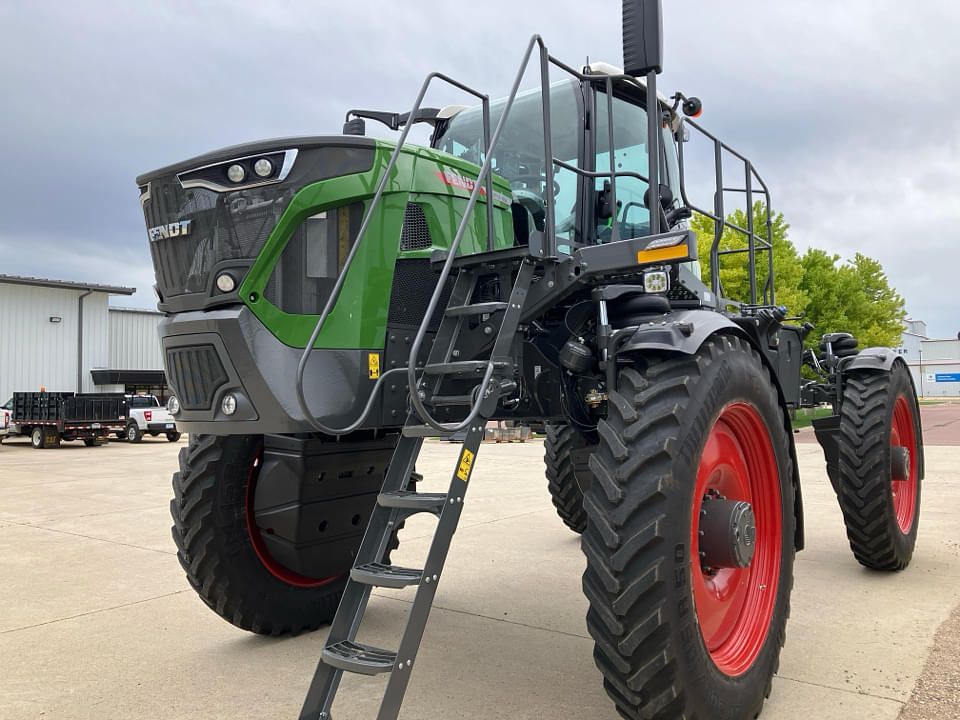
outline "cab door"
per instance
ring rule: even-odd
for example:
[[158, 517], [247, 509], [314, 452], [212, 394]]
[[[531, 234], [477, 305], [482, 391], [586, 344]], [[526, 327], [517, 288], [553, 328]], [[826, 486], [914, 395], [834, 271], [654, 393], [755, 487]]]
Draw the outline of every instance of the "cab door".
[[[593, 93], [592, 154], [593, 170], [597, 172], [630, 172], [646, 177], [648, 172], [648, 150], [646, 100], [640, 88], [624, 83], [615, 83], [612, 101], [603, 85], [597, 85]], [[592, 241], [598, 244], [648, 235], [650, 231], [650, 212], [646, 205], [644, 197], [649, 186], [647, 180], [621, 174], [613, 179], [609, 176], [595, 178], [594, 218], [591, 229]], [[661, 183], [670, 187], [673, 195], [671, 207], [678, 206], [680, 196], [676, 148], [668, 126], [655, 140], [660, 143], [660, 167], [659, 172]], [[611, 191], [615, 191], [615, 208], [606, 203], [606, 213], [603, 200], [611, 195]], [[610, 135], [611, 107], [612, 111], [613, 141], [611, 148]]]

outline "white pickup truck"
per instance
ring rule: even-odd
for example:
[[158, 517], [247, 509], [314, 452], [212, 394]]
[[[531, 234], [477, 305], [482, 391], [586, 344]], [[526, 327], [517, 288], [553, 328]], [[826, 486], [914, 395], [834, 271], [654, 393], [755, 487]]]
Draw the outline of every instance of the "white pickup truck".
[[6, 404], [0, 407], [0, 443], [6, 437], [14, 432], [12, 417], [12, 409], [13, 401], [11, 397]]
[[130, 442], [140, 442], [145, 433], [155, 437], [163, 433], [171, 443], [180, 440], [181, 434], [177, 429], [173, 418], [166, 408], [162, 406], [154, 395], [128, 395], [127, 399], [129, 408], [128, 423], [123, 433], [117, 433], [117, 437], [124, 437]]

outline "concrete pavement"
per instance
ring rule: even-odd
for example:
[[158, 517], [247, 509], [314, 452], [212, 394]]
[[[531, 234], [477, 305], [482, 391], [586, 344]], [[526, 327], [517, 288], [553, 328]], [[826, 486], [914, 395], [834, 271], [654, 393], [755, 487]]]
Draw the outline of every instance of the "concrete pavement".
[[[295, 718], [322, 646], [325, 631], [281, 640], [253, 636], [234, 628], [209, 611], [188, 586], [174, 555], [167, 511], [176, 452], [183, 445], [148, 440], [138, 446], [117, 442], [99, 449], [69, 443], [57, 450], [36, 451], [17, 441], [0, 447], [0, 718]], [[584, 564], [578, 540], [555, 516], [543, 480], [542, 443], [483, 446], [471, 482], [471, 489], [404, 706], [403, 718], [617, 718], [592, 661], [580, 577]], [[960, 601], [960, 555], [955, 508], [960, 507], [960, 447], [928, 447], [919, 541], [912, 565], [899, 575], [864, 571], [852, 557], [817, 445], [798, 445], [806, 511], [808, 549], [798, 555], [786, 647], [762, 720], [896, 718], [911, 694], [940, 625]], [[361, 639], [389, 648], [413, 594], [382, 590], [374, 596]], [[335, 708], [337, 720], [374, 717], [383, 679], [347, 677]], [[458, 446], [430, 441], [417, 467], [429, 478], [422, 490], [445, 487]], [[409, 520], [394, 561], [414, 566], [424, 555], [434, 520], [417, 516]]]

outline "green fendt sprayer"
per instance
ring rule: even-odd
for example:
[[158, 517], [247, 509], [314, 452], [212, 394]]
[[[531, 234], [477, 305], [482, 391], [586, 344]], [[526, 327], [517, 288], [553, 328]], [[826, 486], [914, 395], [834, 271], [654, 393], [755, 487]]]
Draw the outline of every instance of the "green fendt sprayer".
[[[268, 634], [296, 633], [332, 623], [300, 718], [329, 719], [342, 673], [389, 674], [378, 718], [397, 718], [489, 419], [511, 420], [545, 428], [548, 486], [562, 519], [582, 536], [589, 629], [606, 690], [624, 718], [754, 718], [769, 693], [786, 629], [795, 553], [804, 543], [801, 494], [789, 414], [798, 407], [827, 403], [834, 413], [814, 423], [857, 561], [870, 568], [899, 571], [909, 563], [917, 533], [923, 454], [917, 399], [906, 364], [888, 348], [859, 349], [849, 333], [831, 333], [804, 351], [811, 324], [792, 324], [774, 295], [769, 191], [752, 164], [690, 119], [701, 111], [697, 98], [655, 91], [662, 62], [660, 0], [624, 0], [623, 9], [624, 70], [600, 62], [576, 69], [551, 56], [539, 36], [531, 38], [508, 98], [498, 101], [439, 72], [428, 75], [409, 114], [350, 110], [342, 135], [286, 138], [228, 147], [138, 177], [163, 318], [160, 328], [174, 418], [191, 437], [174, 478], [173, 533], [188, 580], [211, 609], [242, 629]], [[414, 598], [393, 650], [371, 647], [356, 640], [372, 587], [411, 588]], [[415, 463], [426, 437], [463, 437], [447, 493], [418, 492]], [[421, 569], [393, 566], [388, 558], [405, 519], [418, 512], [437, 515], [435, 535]], [[712, 206], [699, 208], [687, 198], [683, 151], [693, 137], [710, 148], [716, 172]], [[714, 220], [708, 285], [700, 279], [696, 235], [686, 224], [694, 211]], [[750, 297], [726, 297], [718, 269], [740, 262], [750, 278]], [[473, 103], [436, 109], [421, 106], [433, 83], [453, 85]], [[734, 195], [744, 208], [765, 207], [766, 223], [732, 224], [724, 200]], [[420, 122], [433, 126], [429, 147], [406, 143], [409, 130]], [[365, 137], [367, 120], [401, 132], [395, 142]], [[531, 58], [541, 74], [537, 88], [517, 92]], [[743, 245], [721, 250], [723, 233], [741, 234]]]

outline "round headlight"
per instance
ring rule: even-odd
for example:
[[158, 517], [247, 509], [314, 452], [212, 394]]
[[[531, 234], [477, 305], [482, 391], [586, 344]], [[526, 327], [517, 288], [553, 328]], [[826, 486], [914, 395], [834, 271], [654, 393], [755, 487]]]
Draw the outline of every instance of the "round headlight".
[[167, 410], [172, 414], [177, 414], [180, 410], [180, 404], [176, 396], [170, 396], [167, 403]]
[[225, 415], [232, 415], [236, 410], [237, 405], [235, 397], [231, 394], [224, 395], [221, 405], [221, 409]]
[[260, 177], [265, 178], [271, 175], [273, 171], [273, 166], [269, 159], [261, 158], [254, 163], [254, 172]]
[[227, 171], [227, 176], [229, 180], [235, 183], [241, 182], [245, 177], [245, 170], [243, 166], [238, 164], [232, 164]]
[[236, 283], [233, 277], [227, 273], [222, 273], [217, 277], [216, 282], [218, 289], [222, 292], [227, 293], [232, 291], [236, 288]]

